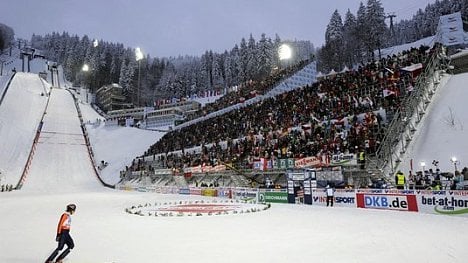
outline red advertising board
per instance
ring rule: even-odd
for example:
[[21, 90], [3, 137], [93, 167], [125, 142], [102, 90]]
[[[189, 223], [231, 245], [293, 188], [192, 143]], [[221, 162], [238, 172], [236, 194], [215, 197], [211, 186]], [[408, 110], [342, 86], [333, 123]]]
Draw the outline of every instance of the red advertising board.
[[416, 196], [413, 194], [404, 195], [406, 194], [390, 194], [368, 193], [356, 193], [357, 205], [358, 209], [359, 208], [380, 209], [418, 212], [418, 206]]

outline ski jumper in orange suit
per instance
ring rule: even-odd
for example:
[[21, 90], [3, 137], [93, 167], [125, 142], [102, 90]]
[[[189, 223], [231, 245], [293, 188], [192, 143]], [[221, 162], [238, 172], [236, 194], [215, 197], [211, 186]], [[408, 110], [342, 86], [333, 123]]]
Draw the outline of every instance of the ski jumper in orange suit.
[[56, 262], [61, 262], [70, 252], [74, 247], [74, 242], [69, 233], [71, 225], [71, 216], [74, 212], [74, 209], [70, 211], [67, 206], [67, 212], [63, 213], [60, 219], [58, 224], [57, 229], [56, 241], [58, 242], [58, 246], [50, 256], [46, 262], [53, 262], [54, 259], [63, 248], [66, 243], [67, 249], [61, 253], [59, 257], [56, 260]]

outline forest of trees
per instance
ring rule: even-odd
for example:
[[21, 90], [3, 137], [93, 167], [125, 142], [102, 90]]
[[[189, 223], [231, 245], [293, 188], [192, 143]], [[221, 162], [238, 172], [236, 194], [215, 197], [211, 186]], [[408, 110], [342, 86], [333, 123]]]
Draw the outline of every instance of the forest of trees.
[[[111, 83], [118, 83], [124, 88], [128, 101], [137, 104], [138, 76], [140, 72], [140, 95], [139, 106], [152, 105], [156, 100], [177, 97], [184, 97], [203, 93], [208, 90], [220, 90], [243, 83], [248, 80], [268, 76], [279, 64], [277, 49], [282, 41], [277, 35], [272, 39], [263, 34], [257, 42], [251, 34], [248, 40], [244, 38], [231, 49], [219, 54], [208, 49], [201, 57], [185, 56], [165, 58], [153, 58], [148, 55], [138, 63], [135, 58], [135, 50], [119, 44], [100, 41], [97, 46], [92, 45], [94, 41], [86, 37], [72, 36], [65, 32], [63, 33], [54, 33], [43, 36], [33, 35], [31, 42], [32, 46], [45, 51], [48, 58], [63, 65], [67, 78], [74, 83], [83, 83], [94, 91], [101, 86]], [[337, 9], [332, 15], [325, 34], [325, 43], [317, 52], [318, 69], [323, 72], [340, 71], [346, 67], [350, 68], [360, 63], [364, 63], [374, 58], [381, 48], [410, 42], [436, 34], [439, 16], [461, 11], [463, 19], [468, 17], [468, 0], [438, 0], [417, 12], [412, 19], [395, 22], [392, 29], [389, 25], [389, 14], [385, 12], [380, 0], [367, 0], [366, 4], [361, 2], [355, 15], [348, 9], [343, 20]], [[315, 52], [312, 44], [308, 41], [296, 41], [288, 43], [295, 49], [295, 60], [298, 61], [311, 58]], [[80, 71], [85, 62], [92, 69], [87, 72]]]
[[9, 47], [13, 44], [14, 38], [14, 30], [10, 27], [4, 24], [0, 23], [0, 54], [4, 52], [3, 51], [4, 49]]
[[[33, 35], [31, 41], [33, 47], [44, 50], [48, 59], [58, 62], [63, 65], [66, 76], [71, 82], [84, 84], [94, 91], [104, 85], [111, 83], [118, 83], [123, 87], [128, 100], [135, 104], [152, 106], [155, 101], [162, 98], [185, 97], [210, 91], [222, 90], [249, 80], [269, 76], [273, 69], [279, 66], [278, 47], [282, 43], [278, 35], [273, 40], [262, 33], [260, 40], [256, 41], [251, 34], [247, 40], [244, 38], [229, 51], [218, 53], [207, 51], [200, 57], [188, 56], [182, 56], [175, 58], [152, 58], [148, 55], [137, 63], [135, 56], [135, 49], [126, 48], [121, 44], [110, 43], [102, 41], [96, 42], [86, 37], [71, 36], [66, 32], [61, 34], [55, 33], [44, 36]], [[296, 61], [310, 59], [314, 47], [307, 41], [289, 42], [298, 51], [295, 57]], [[138, 74], [140, 74], [140, 100], [137, 100]], [[87, 72], [80, 71], [85, 63], [91, 69]]]
[[[368, 0], [365, 6], [361, 1], [356, 14], [352, 14], [349, 8], [344, 17], [344, 22], [337, 9], [332, 15], [330, 21], [327, 26], [325, 36], [325, 44], [317, 50], [318, 62], [318, 69], [325, 73], [331, 70], [340, 71], [346, 67], [350, 68], [357, 64], [366, 62], [379, 54], [374, 54], [374, 52], [386, 47], [412, 42], [427, 37], [437, 34], [436, 33], [440, 15], [445, 15], [461, 11], [463, 20], [468, 21], [468, 0], [450, 0], [436, 1], [432, 4], [428, 4], [424, 9], [419, 9], [412, 19], [406, 20], [402, 20], [394, 24], [392, 29], [390, 25], [390, 14], [385, 13], [383, 6], [379, 0]], [[395, 13], [396, 19], [399, 13]]]

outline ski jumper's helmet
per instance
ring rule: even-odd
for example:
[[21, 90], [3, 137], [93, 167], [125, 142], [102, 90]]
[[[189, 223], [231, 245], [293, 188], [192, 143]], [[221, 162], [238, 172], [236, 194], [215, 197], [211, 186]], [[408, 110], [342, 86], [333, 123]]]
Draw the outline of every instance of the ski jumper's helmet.
[[69, 211], [75, 211], [76, 209], [76, 205], [74, 204], [69, 204], [68, 206], [67, 204], [66, 210]]

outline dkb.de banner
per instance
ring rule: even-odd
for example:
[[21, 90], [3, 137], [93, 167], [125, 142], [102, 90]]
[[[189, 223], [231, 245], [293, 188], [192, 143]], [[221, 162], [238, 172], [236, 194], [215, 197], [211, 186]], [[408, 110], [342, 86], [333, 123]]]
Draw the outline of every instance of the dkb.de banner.
[[418, 206], [416, 196], [413, 194], [391, 194], [369, 193], [356, 193], [357, 207], [361, 208], [384, 209], [390, 210], [413, 211], [418, 212]]

